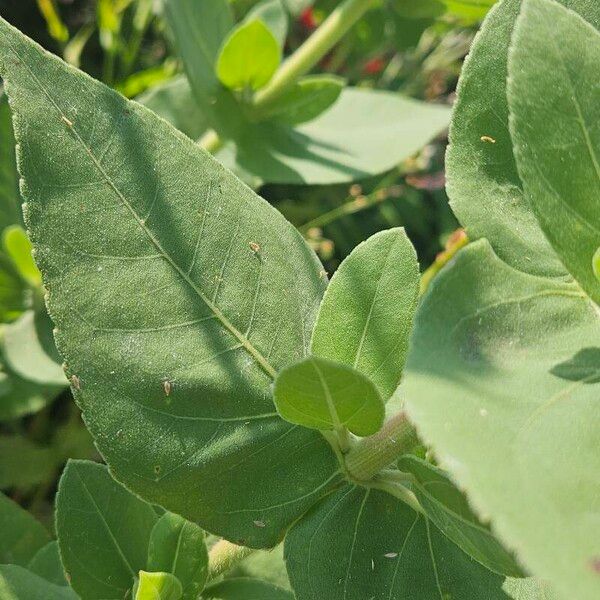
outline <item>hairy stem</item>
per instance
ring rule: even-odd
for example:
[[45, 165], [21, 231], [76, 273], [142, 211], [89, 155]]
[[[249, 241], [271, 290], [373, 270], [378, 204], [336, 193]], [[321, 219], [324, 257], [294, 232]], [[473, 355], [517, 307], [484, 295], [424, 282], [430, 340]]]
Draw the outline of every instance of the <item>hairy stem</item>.
[[368, 482], [397, 459], [401, 455], [411, 450], [418, 442], [416, 432], [404, 412], [400, 412], [389, 420], [378, 433], [372, 436], [365, 438], [355, 445], [345, 457], [345, 465], [348, 475], [358, 482]]
[[209, 553], [209, 579], [211, 580], [228, 571], [238, 563], [256, 551], [255, 549], [239, 546], [226, 540], [219, 540], [211, 549]]

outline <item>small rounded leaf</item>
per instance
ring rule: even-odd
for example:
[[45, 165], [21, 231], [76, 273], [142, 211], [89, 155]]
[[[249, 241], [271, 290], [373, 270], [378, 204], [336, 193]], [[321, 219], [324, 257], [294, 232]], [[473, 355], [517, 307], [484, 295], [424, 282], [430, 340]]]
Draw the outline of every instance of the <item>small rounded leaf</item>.
[[312, 356], [288, 367], [280, 372], [274, 384], [274, 397], [276, 406], [281, 416], [288, 421], [310, 428], [322, 430], [338, 429], [345, 426], [353, 433], [360, 436], [367, 436], [375, 433], [382, 427], [385, 411], [384, 403], [375, 385], [363, 374], [348, 366], [329, 360]]
[[172, 574], [163, 572], [151, 572], [139, 571], [139, 582], [135, 597], [135, 600], [181, 600], [183, 591], [181, 584], [177, 578]]
[[240, 25], [232, 31], [225, 41], [217, 61], [216, 69], [219, 80], [228, 88], [238, 90], [249, 88], [253, 90], [259, 89], [268, 83], [278, 67], [281, 60], [281, 52], [278, 41], [268, 27], [261, 20], [257, 19]]

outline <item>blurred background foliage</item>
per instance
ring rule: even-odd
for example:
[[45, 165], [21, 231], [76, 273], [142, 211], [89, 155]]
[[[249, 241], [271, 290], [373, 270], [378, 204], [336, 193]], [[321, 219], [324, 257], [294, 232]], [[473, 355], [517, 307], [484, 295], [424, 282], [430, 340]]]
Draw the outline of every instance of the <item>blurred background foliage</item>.
[[[0, 379], [0, 489], [48, 523], [58, 474], [67, 457], [99, 459], [65, 384], [56, 375], [59, 359], [54, 356], [43, 304], [41, 286], [22, 269], [28, 249], [9, 254], [5, 229], [0, 257], [0, 289], [5, 277], [20, 280], [17, 307], [2, 313], [2, 371]], [[318, 253], [330, 274], [356, 245], [381, 229], [403, 225], [416, 246], [423, 271], [430, 265], [457, 227], [444, 191], [444, 156], [446, 139], [443, 133], [414, 156], [384, 174], [350, 184], [308, 186], [269, 184], [256, 190], [295, 224]], [[394, 92], [450, 107], [461, 66], [478, 24], [494, 0], [379, 0], [317, 67], [316, 71], [342, 76], [352, 86]], [[160, 0], [0, 0], [0, 15], [50, 51], [131, 98], [149, 93], [181, 74], [184, 69], [166, 25]], [[284, 50], [286, 55], [297, 49], [339, 2], [335, 0], [284, 0], [291, 17]], [[27, 337], [18, 337], [22, 331], [39, 341], [38, 355], [25, 348], [26, 358], [15, 358], [14, 346]], [[3, 189], [0, 182], [1, 216], [17, 201], [16, 184]], [[0, 124], [0, 162], [13, 153], [11, 132]], [[241, 19], [257, 4], [256, 0], [230, 0], [237, 21]], [[2, 228], [18, 225], [18, 216], [1, 221]], [[40, 374], [42, 367], [51, 375], [46, 381]]]

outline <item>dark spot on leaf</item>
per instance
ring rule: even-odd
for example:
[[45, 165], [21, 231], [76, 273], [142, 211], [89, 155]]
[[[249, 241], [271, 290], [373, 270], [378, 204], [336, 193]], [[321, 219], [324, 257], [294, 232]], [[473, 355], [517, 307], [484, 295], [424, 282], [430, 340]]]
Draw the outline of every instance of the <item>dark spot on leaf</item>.
[[550, 372], [557, 377], [570, 381], [579, 382], [586, 384], [600, 383], [600, 348], [596, 347], [591, 347], [585, 348], [576, 353], [572, 358], [562, 363], [555, 365]]
[[596, 556], [591, 559], [590, 562], [591, 569], [596, 573], [600, 575], [600, 556]]
[[161, 471], [161, 467], [158, 465], [157, 465], [154, 467], [154, 471], [156, 475], [160, 474]]

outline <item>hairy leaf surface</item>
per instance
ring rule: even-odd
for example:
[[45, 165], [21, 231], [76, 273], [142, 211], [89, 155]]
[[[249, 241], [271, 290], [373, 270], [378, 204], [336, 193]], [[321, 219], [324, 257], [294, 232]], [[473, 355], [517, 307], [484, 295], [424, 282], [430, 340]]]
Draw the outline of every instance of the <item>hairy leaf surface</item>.
[[464, 553], [452, 542], [440, 533], [430, 521], [387, 493], [350, 486], [346, 486], [326, 498], [289, 532], [285, 542], [285, 552], [289, 575], [297, 600], [366, 600], [427, 600], [449, 598], [456, 600], [496, 600], [510, 598], [501, 590], [502, 578], [483, 567]]
[[188, 521], [177, 515], [166, 512], [157, 522], [152, 530], [148, 550], [147, 571], [172, 573], [181, 584], [183, 600], [197, 600], [206, 582], [208, 571], [208, 555], [204, 539], [204, 532], [195, 524]]
[[0, 22], [0, 68], [14, 105], [30, 231], [49, 296], [49, 308], [57, 330], [57, 344], [67, 363], [75, 396], [99, 448], [115, 476], [145, 498], [226, 537], [256, 547], [276, 545], [287, 527], [337, 481], [336, 457], [320, 434], [289, 425], [276, 415], [269, 386], [278, 369], [304, 356], [325, 283], [321, 265], [295, 229], [277, 212], [187, 138], [147, 110], [47, 54], [6, 23]]
[[321, 430], [339, 430], [344, 427], [359, 436], [366, 436], [374, 434], [381, 428], [385, 414], [385, 407], [381, 395], [375, 386], [365, 375], [349, 366], [326, 359], [312, 356], [282, 370], [275, 381], [274, 388], [274, 398], [279, 414], [288, 421], [310, 428]]
[[[491, 11], [475, 41], [463, 69], [450, 131], [450, 144], [447, 157], [448, 191], [452, 207], [471, 239], [487, 238], [500, 258], [520, 270], [538, 275], [565, 276], [566, 270], [544, 235], [527, 199], [523, 194], [522, 185], [516, 166], [508, 124], [508, 108], [506, 82], [509, 45], [522, 0], [503, 0]], [[560, 0], [564, 5], [578, 11], [596, 27], [600, 27], [600, 4], [594, 0]]]
[[411, 487], [426, 513], [435, 526], [469, 555], [494, 572], [515, 577], [521, 577], [523, 573], [512, 555], [506, 551], [494, 537], [487, 526], [483, 525], [471, 511], [466, 497], [453, 483], [447, 473], [431, 464], [414, 456], [406, 455], [398, 463], [398, 469], [413, 474], [415, 481]]
[[576, 14], [551, 0], [526, 0], [513, 39], [509, 68], [510, 77], [508, 94], [511, 116], [511, 129], [518, 166], [525, 192], [542, 229], [556, 252], [567, 268], [590, 297], [600, 306], [600, 281], [596, 278], [593, 267], [593, 257], [600, 243], [600, 85], [600, 33]]
[[334, 275], [323, 299], [312, 338], [311, 349], [315, 355], [348, 364], [366, 375], [376, 384], [384, 400], [389, 399], [399, 383], [408, 348], [408, 341], [416, 308], [419, 284], [419, 270], [415, 251], [403, 228], [385, 230], [376, 234], [355, 248], [342, 263]]
[[600, 409], [598, 386], [592, 378], [573, 381], [556, 374], [556, 366], [566, 362], [585, 348], [597, 348], [600, 337], [600, 315], [597, 308], [576, 285], [520, 273], [499, 260], [485, 241], [470, 245], [457, 256], [454, 266], [439, 275], [418, 311], [404, 385], [400, 387], [409, 413], [425, 441], [434, 445], [436, 455], [484, 519], [491, 519], [494, 530], [532, 573], [549, 581], [567, 597], [593, 600], [600, 592], [600, 577], [595, 567], [600, 553], [600, 515], [594, 509], [600, 496]]
[[151, 506], [132, 494], [112, 478], [105, 466], [87, 461], [69, 461], [60, 480], [56, 503], [56, 526], [61, 557], [67, 576], [73, 588], [83, 600], [120, 600], [130, 594], [139, 571], [145, 568], [147, 549], [152, 529], [157, 519], [156, 513]]

